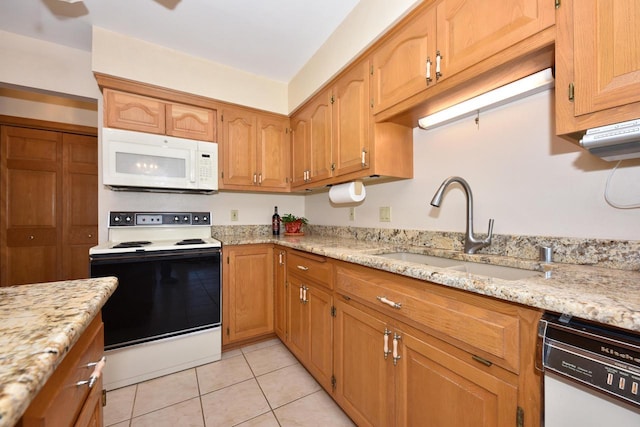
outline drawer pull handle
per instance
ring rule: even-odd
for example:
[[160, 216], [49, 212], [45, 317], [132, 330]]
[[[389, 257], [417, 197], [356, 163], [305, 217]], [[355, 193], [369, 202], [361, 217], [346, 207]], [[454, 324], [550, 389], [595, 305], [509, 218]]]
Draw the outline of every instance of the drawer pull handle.
[[377, 296], [376, 298], [381, 302], [390, 306], [396, 309], [401, 309], [401, 303], [397, 303], [392, 301], [388, 299], [384, 296]]
[[393, 362], [394, 366], [396, 366], [398, 361], [401, 357], [398, 353], [398, 342], [401, 338], [402, 337], [398, 334], [394, 334], [393, 343]]
[[303, 287], [303, 298], [302, 300], [303, 304], [306, 304], [308, 301], [307, 297], [307, 293], [308, 287], [304, 286]]
[[303, 296], [303, 287], [302, 285], [299, 289], [299, 298], [300, 302], [303, 302], [304, 301]]
[[98, 362], [87, 363], [86, 367], [94, 367], [94, 369], [88, 380], [80, 381], [76, 382], [76, 386], [88, 385], [89, 389], [93, 387], [102, 374], [102, 372], [106, 363], [106, 357], [103, 356]]
[[474, 355], [472, 355], [472, 359], [478, 362], [483, 364], [488, 367], [492, 366], [493, 363], [490, 361], [481, 357]]
[[384, 359], [386, 360], [391, 352], [389, 349], [389, 336], [391, 333], [391, 331], [385, 328], [383, 342], [384, 340], [384, 344], [383, 351]]
[[297, 268], [300, 270], [304, 271], [308, 271], [309, 269], [310, 268], [302, 265], [297, 265]]

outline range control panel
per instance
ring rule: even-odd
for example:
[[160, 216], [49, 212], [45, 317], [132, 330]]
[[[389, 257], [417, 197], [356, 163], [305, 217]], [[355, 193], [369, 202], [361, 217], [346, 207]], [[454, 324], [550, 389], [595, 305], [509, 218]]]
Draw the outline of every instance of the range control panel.
[[211, 216], [210, 212], [109, 212], [109, 227], [134, 226], [211, 226]]

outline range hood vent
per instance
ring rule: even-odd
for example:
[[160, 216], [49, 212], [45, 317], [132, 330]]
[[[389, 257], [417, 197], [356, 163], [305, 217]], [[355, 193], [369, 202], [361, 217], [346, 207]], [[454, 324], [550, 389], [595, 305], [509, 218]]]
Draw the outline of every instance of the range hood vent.
[[640, 119], [628, 121], [597, 128], [589, 129], [580, 141], [580, 145], [588, 150], [590, 153], [608, 161], [614, 161], [627, 159], [640, 158]]

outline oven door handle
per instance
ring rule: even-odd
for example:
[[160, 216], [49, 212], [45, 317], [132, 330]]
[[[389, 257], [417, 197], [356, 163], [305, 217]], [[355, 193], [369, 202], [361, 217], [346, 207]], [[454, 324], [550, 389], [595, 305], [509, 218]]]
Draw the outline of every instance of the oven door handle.
[[162, 251], [139, 251], [111, 254], [90, 255], [90, 261], [92, 265], [97, 265], [113, 263], [115, 261], [120, 261], [125, 262], [132, 261], [164, 259], [167, 258], [177, 259], [194, 258], [219, 255], [221, 254], [221, 248], [189, 249], [184, 250], [179, 249]]

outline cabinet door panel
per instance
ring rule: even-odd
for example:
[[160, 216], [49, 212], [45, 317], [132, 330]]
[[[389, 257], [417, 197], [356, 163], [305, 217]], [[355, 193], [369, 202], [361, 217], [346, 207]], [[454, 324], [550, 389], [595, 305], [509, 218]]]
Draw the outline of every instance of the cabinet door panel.
[[[436, 44], [435, 40], [436, 20], [435, 8], [431, 8], [419, 14], [419, 15], [383, 44], [372, 56], [374, 101], [374, 113], [381, 111], [410, 96], [426, 88], [428, 84], [426, 77], [427, 58], [435, 62]], [[432, 64], [432, 81], [435, 82], [435, 72]]]
[[331, 177], [332, 173], [331, 165], [332, 161], [332, 110], [330, 100], [330, 94], [324, 93], [319, 96], [316, 101], [313, 102], [309, 121], [309, 136], [310, 140], [309, 144], [310, 156], [310, 179], [313, 181], [319, 181]]
[[582, 0], [574, 2], [574, 54], [576, 59], [575, 70], [575, 114], [579, 115], [640, 101], [640, 30], [638, 26], [640, 19], [640, 2], [633, 0]]
[[503, 0], [493, 7], [484, 0], [443, 0], [437, 7], [437, 48], [441, 53], [443, 78], [453, 75], [498, 53], [505, 49], [554, 24], [554, 1], [542, 0]]
[[258, 182], [259, 186], [266, 189], [287, 189], [289, 186], [290, 164], [290, 146], [288, 128], [288, 118], [280, 119], [258, 116], [258, 131], [257, 164]]
[[286, 275], [287, 253], [284, 249], [277, 249], [274, 258], [275, 279], [274, 288], [274, 297], [275, 301], [274, 310], [274, 328], [277, 335], [283, 342], [286, 342], [288, 334], [287, 309], [288, 304], [287, 303], [288, 298], [287, 291]]
[[256, 159], [256, 116], [249, 111], [228, 109], [223, 112], [223, 171], [224, 175], [222, 180], [224, 184], [235, 185], [252, 185], [257, 182]]
[[378, 426], [393, 425], [392, 412], [394, 398], [392, 389], [393, 379], [392, 363], [389, 357], [385, 360], [383, 352], [383, 342], [386, 323], [354, 307], [336, 300], [337, 315], [335, 319], [334, 359], [335, 363], [336, 388], [335, 397], [338, 402], [357, 425], [374, 425]]
[[105, 126], [111, 127], [151, 133], [164, 134], [166, 129], [165, 104], [160, 100], [113, 90], [105, 88], [103, 92], [105, 100]]
[[62, 172], [59, 168], [62, 143], [61, 133], [56, 132], [3, 126], [0, 158], [2, 162], [0, 181], [0, 195], [5, 204], [0, 209], [0, 233], [2, 248], [0, 262], [0, 284], [9, 285], [51, 281], [59, 279], [60, 242]]
[[331, 315], [332, 299], [330, 294], [321, 290], [316, 287], [311, 287], [308, 293], [308, 329], [309, 341], [307, 362], [307, 367], [317, 380], [325, 389], [330, 390], [331, 386], [331, 376], [333, 372], [332, 343], [332, 319]]
[[291, 143], [292, 147], [292, 185], [295, 187], [300, 186], [305, 184], [306, 174], [310, 169], [310, 151], [309, 122], [309, 118], [306, 112], [301, 112], [291, 119], [292, 129]]
[[308, 322], [305, 316], [306, 312], [305, 307], [302, 301], [302, 284], [299, 279], [289, 276], [288, 295], [288, 304], [289, 334], [287, 344], [292, 353], [302, 360], [306, 358], [308, 343]]
[[97, 209], [98, 171], [97, 138], [92, 136], [63, 134], [63, 206], [64, 212], [62, 230], [62, 241], [63, 249], [62, 260], [63, 280], [76, 279], [89, 277], [89, 261], [88, 252], [89, 248], [97, 244], [98, 213]]
[[517, 410], [517, 387], [451, 355], [444, 349], [403, 332], [399, 331], [401, 336], [400, 359], [397, 366], [398, 370], [396, 383], [397, 393], [397, 425], [421, 425], [425, 423], [434, 427], [499, 427], [514, 424]]
[[166, 109], [166, 133], [173, 136], [208, 141], [215, 141], [216, 112], [213, 110], [188, 105], [174, 104], [167, 104]]
[[273, 250], [272, 246], [252, 245], [250, 246], [226, 247], [225, 254], [228, 259], [228, 272], [223, 275], [225, 286], [223, 290], [224, 306], [223, 310], [225, 335], [222, 344], [226, 344], [267, 334], [274, 332], [273, 320], [274, 316], [273, 277]]
[[[368, 155], [370, 148], [370, 117], [371, 113], [369, 103], [369, 61], [363, 61], [339, 79], [334, 92], [333, 117], [333, 138], [332, 142], [333, 148], [332, 157], [335, 164], [334, 176], [362, 170], [369, 167]], [[363, 152], [366, 158], [363, 164]]]

